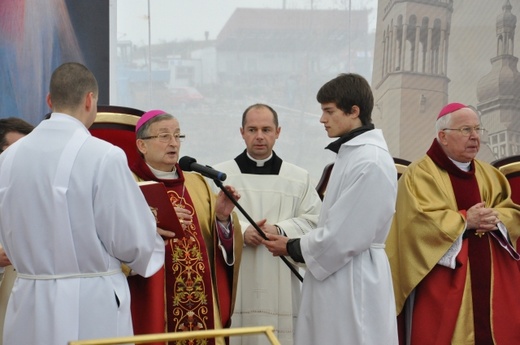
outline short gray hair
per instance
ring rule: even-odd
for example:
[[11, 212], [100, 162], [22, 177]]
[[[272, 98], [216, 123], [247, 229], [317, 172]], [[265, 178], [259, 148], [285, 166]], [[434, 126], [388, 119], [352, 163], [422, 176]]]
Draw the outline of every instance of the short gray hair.
[[451, 121], [452, 117], [452, 113], [450, 113], [448, 114], [443, 116], [437, 120], [435, 124], [436, 136], [439, 141], [439, 132], [446, 128], [450, 128]]

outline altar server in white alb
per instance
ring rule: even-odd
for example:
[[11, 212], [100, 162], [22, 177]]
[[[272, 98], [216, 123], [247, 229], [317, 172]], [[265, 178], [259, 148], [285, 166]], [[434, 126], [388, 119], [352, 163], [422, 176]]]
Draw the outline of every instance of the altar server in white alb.
[[[214, 166], [214, 168], [227, 174], [226, 182], [235, 187], [241, 196], [240, 203], [243, 208], [265, 233], [282, 234], [288, 238], [298, 238], [316, 227], [321, 205], [321, 201], [307, 171], [295, 165], [282, 160], [272, 149], [279, 136], [281, 129], [276, 111], [270, 106], [263, 104], [254, 104], [244, 111], [240, 131], [247, 148], [234, 159]], [[244, 246], [235, 309], [232, 321], [232, 327], [243, 327], [273, 325], [279, 341], [285, 345], [293, 345], [293, 325], [296, 320], [301, 293], [301, 283], [281, 259], [273, 257], [265, 247], [261, 245], [262, 238], [242, 214], [239, 214], [244, 236]], [[230, 337], [231, 344], [251, 345], [270, 344], [265, 336]]]
[[296, 328], [295, 344], [302, 345], [332, 344], [339, 345], [393, 345], [398, 343], [395, 307], [390, 266], [384, 247], [394, 213], [397, 190], [397, 172], [381, 130], [375, 129], [370, 118], [374, 102], [369, 83], [362, 77], [355, 74], [342, 74], [322, 86], [317, 95], [322, 111], [321, 121], [329, 137], [338, 139], [326, 147], [337, 154], [325, 196], [317, 228], [297, 240], [271, 234], [264, 243], [274, 255], [290, 255], [293, 260], [306, 263], [307, 271], [303, 284], [302, 300]]
[[122, 261], [140, 275], [150, 276], [164, 264], [164, 243], [157, 233], [155, 220], [127, 165], [126, 156], [121, 149], [91, 136], [87, 128], [93, 123], [97, 112], [98, 87], [95, 77], [85, 66], [77, 63], [65, 63], [52, 73], [47, 101], [53, 112], [50, 119], [42, 121], [32, 132], [9, 147], [0, 157], [0, 239], [11, 262], [18, 273], [8, 305], [4, 330], [4, 345], [37, 344], [65, 345], [72, 340], [133, 335], [127, 279], [120, 269]]

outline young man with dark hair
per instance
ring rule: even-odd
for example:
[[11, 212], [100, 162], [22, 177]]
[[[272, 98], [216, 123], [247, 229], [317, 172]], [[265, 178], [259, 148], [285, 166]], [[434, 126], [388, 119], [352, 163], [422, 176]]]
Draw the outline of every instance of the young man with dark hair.
[[302, 299], [296, 327], [295, 344], [302, 345], [329, 344], [397, 344], [397, 333], [395, 308], [390, 267], [384, 248], [394, 212], [397, 189], [397, 172], [383, 136], [382, 131], [374, 128], [371, 119], [373, 96], [368, 82], [361, 76], [354, 74], [342, 74], [324, 85], [316, 96], [323, 112], [320, 121], [331, 138], [339, 138], [326, 147], [337, 154], [323, 203], [317, 228], [297, 239], [268, 234], [269, 239], [262, 242], [275, 255], [288, 255], [297, 262], [305, 262], [307, 270], [303, 284]]

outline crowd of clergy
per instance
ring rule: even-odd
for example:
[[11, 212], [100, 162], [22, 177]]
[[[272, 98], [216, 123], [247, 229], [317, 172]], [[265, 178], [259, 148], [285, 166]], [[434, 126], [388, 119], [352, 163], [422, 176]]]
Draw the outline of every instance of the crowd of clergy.
[[[337, 154], [322, 201], [307, 171], [280, 157], [273, 149], [282, 132], [277, 111], [270, 105], [258, 102], [246, 108], [237, 122], [245, 147], [212, 168], [226, 175], [224, 182], [180, 160], [184, 132], [178, 118], [159, 108], [144, 112], [135, 125], [135, 147], [139, 156], [131, 162], [121, 148], [98, 138], [89, 131], [97, 116], [98, 84], [90, 69], [79, 63], [61, 64], [52, 74], [46, 101], [53, 113], [35, 127], [19, 118], [0, 119], [0, 265], [3, 274], [0, 289], [0, 345], [36, 344], [65, 345], [74, 340], [271, 325], [281, 345], [351, 344], [355, 345], [520, 344], [520, 299], [516, 298], [520, 280], [520, 256], [516, 250], [520, 234], [520, 206], [513, 202], [509, 182], [497, 168], [476, 158], [485, 131], [474, 108], [462, 103], [448, 103], [430, 123], [436, 134], [424, 156], [410, 164], [399, 178], [383, 132], [372, 124], [373, 95], [368, 80], [354, 73], [341, 74], [321, 86], [316, 96], [322, 112], [319, 122], [332, 142], [325, 148]], [[161, 194], [172, 204], [168, 211], [175, 221], [171, 228], [158, 223], [157, 210], [151, 209], [139, 186], [152, 183], [162, 184]], [[186, 340], [193, 344], [222, 345], [268, 345], [270, 340], [260, 335]]]

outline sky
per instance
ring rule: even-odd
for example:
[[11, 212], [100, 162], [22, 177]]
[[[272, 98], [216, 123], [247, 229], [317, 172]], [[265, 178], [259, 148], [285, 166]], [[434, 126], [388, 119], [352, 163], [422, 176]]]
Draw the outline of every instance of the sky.
[[[308, 9], [312, 7], [316, 9], [373, 9], [370, 21], [374, 23], [373, 30], [375, 26], [377, 0], [217, 0], [116, 0], [117, 16], [117, 40], [131, 40], [134, 45], [140, 46], [147, 45], [149, 40], [154, 44], [172, 41], [197, 40], [204, 40], [206, 30], [210, 39], [215, 39], [222, 28], [237, 7], [248, 8], [281, 8], [285, 5], [286, 9]], [[151, 34], [148, 33], [148, 8], [150, 15]]]

